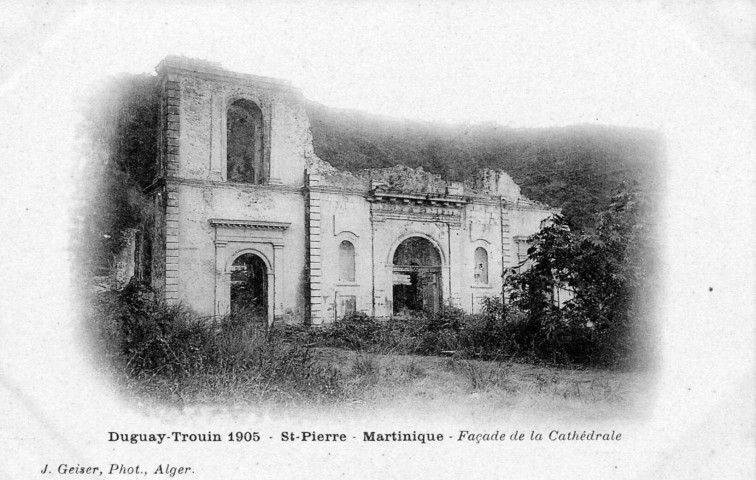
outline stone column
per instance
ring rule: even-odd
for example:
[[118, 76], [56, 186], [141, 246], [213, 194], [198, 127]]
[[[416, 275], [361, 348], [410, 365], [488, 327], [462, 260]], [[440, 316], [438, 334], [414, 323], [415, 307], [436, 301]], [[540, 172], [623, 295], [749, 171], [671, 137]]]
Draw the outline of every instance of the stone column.
[[284, 279], [285, 269], [283, 257], [283, 245], [274, 244], [274, 250], [273, 267], [275, 274], [271, 279], [272, 272], [269, 272], [268, 280], [271, 287], [268, 292], [269, 306], [269, 322], [271, 323], [275, 320], [282, 320], [284, 311], [283, 307], [284, 291]]
[[272, 270], [267, 273], [267, 283], [268, 287], [267, 292], [267, 325], [272, 326], [275, 318], [275, 314], [276, 306], [275, 308], [276, 290], [276, 275]]
[[444, 273], [448, 276], [444, 284], [448, 290], [445, 294], [444, 300], [446, 304], [460, 307], [462, 286], [465, 282], [467, 272], [465, 270], [464, 257], [461, 245], [461, 225], [454, 223], [447, 223], [448, 247], [448, 268]]
[[226, 275], [225, 269], [226, 257], [226, 248], [227, 242], [215, 240], [215, 271], [216, 269], [215, 282], [214, 313], [215, 316], [220, 316], [226, 314], [228, 300], [225, 295]]

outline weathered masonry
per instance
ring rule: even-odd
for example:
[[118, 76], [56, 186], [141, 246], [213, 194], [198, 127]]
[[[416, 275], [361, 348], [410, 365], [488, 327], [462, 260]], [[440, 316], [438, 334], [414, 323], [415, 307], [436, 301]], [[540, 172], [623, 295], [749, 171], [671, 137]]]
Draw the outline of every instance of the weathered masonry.
[[151, 190], [155, 211], [152, 238], [152, 284], [168, 303], [180, 302], [207, 316], [253, 308], [266, 321], [327, 323], [356, 310], [382, 318], [414, 310], [435, 310], [448, 303], [477, 312], [482, 298], [501, 294], [503, 268], [518, 264], [526, 248], [522, 240], [536, 231], [555, 210], [522, 197], [518, 186], [505, 173], [485, 170], [465, 184], [445, 181], [418, 168], [395, 167], [350, 173], [340, 171], [315, 156], [302, 94], [285, 81], [225, 71], [218, 64], [169, 56], [157, 68], [161, 81], [161, 108], [159, 140], [158, 176]]

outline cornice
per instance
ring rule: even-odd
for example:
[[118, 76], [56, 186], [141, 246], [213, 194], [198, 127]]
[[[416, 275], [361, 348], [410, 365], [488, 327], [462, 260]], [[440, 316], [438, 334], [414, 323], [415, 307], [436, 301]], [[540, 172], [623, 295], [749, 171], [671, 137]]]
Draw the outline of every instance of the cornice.
[[296, 92], [300, 90], [293, 86], [290, 81], [269, 77], [248, 74], [230, 71], [223, 68], [218, 64], [199, 60], [173, 56], [168, 56], [160, 62], [156, 69], [159, 74], [163, 75], [174, 74], [178, 74], [199, 76], [228, 83], [233, 83], [243, 85], [249, 85]]
[[368, 201], [372, 202], [387, 203], [411, 205], [411, 204], [443, 207], [460, 208], [464, 206], [468, 201], [466, 197], [454, 195], [447, 195], [441, 196], [437, 195], [425, 194], [399, 193], [380, 191], [374, 190], [372, 195], [368, 197]]
[[164, 178], [166, 182], [197, 187], [206, 187], [232, 189], [245, 191], [266, 190], [278, 191], [290, 193], [302, 193], [304, 187], [280, 184], [258, 184], [222, 181], [214, 180], [196, 179], [174, 176], [168, 176]]
[[210, 219], [209, 222], [213, 227], [235, 228], [261, 230], [270, 230], [283, 231], [288, 229], [291, 224], [287, 222], [259, 221], [257, 220], [242, 220], [220, 219]]

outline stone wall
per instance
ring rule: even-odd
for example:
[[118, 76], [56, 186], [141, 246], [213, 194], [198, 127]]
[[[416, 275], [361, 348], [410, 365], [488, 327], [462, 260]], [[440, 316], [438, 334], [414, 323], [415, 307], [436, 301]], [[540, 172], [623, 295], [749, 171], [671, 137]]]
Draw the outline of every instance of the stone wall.
[[[304, 288], [305, 243], [303, 182], [307, 155], [312, 152], [310, 131], [300, 94], [286, 82], [228, 72], [213, 64], [172, 57], [163, 61], [157, 70], [163, 77], [158, 165], [159, 177], [153, 190], [155, 202], [155, 230], [153, 234], [153, 285], [167, 301], [185, 303], [204, 315], [228, 313], [229, 303], [225, 295], [229, 281], [228, 263], [242, 251], [254, 251], [264, 257], [276, 279], [269, 289], [274, 293], [270, 307], [277, 318], [303, 319], [305, 311]], [[263, 112], [265, 154], [271, 170], [265, 186], [226, 182], [225, 126], [227, 105], [240, 98], [253, 100]], [[211, 219], [264, 222], [253, 225], [240, 223], [232, 227], [215, 227]]]
[[[317, 245], [312, 280], [313, 304], [318, 304], [312, 316], [313, 323], [329, 322], [341, 316], [343, 305], [339, 297], [354, 297], [356, 310], [380, 317], [390, 316], [393, 312], [393, 253], [402, 241], [415, 236], [426, 238], [437, 248], [442, 259], [442, 294], [444, 302], [472, 312], [479, 312], [482, 298], [501, 294], [503, 269], [517, 263], [516, 237], [537, 231], [542, 221], [554, 212], [522, 198], [515, 202], [509, 202], [500, 196], [476, 194], [472, 197], [435, 193], [449, 190], [449, 186], [426, 172], [400, 167], [384, 170], [371, 178], [372, 191], [362, 183], [353, 183], [351, 189], [331, 180], [336, 174], [330, 176], [314, 175], [309, 188], [315, 213], [309, 240]], [[356, 282], [344, 282], [339, 279], [339, 245], [344, 239], [355, 246]], [[475, 281], [475, 252], [479, 247], [486, 251], [488, 282]], [[367, 172], [360, 172], [363, 179]]]
[[470, 194], [479, 194], [485, 196], [494, 196], [501, 197], [511, 202], [516, 202], [521, 196], [520, 188], [507, 173], [486, 168], [480, 171], [465, 183]]
[[[263, 258], [275, 274], [275, 282], [268, 287], [273, 289], [273, 314], [281, 320], [285, 316], [302, 320], [305, 314], [303, 291], [303, 273], [305, 262], [304, 198], [300, 191], [280, 186], [238, 186], [231, 188], [219, 185], [185, 181], [179, 184], [181, 209], [179, 234], [181, 244], [178, 267], [181, 278], [179, 298], [199, 312], [207, 315], [228, 313], [230, 307], [227, 292], [231, 262], [243, 252], [254, 252]], [[225, 227], [214, 226], [211, 220], [240, 221], [257, 221], [255, 226], [244, 225]], [[282, 231], [275, 226], [280, 223], [290, 224]], [[268, 221], [273, 227], [265, 228]]]
[[[320, 190], [319, 194], [320, 216], [320, 231], [319, 240], [321, 260], [320, 265], [319, 292], [322, 304], [322, 320], [328, 322], [344, 314], [344, 297], [354, 297], [356, 310], [373, 315], [372, 292], [373, 287], [372, 244], [372, 237], [370, 217], [370, 206], [363, 195]], [[354, 245], [355, 276], [354, 281], [349, 281], [341, 278], [339, 247], [344, 240]]]
[[[555, 211], [521, 197], [519, 187], [503, 172], [485, 171], [468, 184], [444, 181], [439, 175], [402, 166], [351, 173], [337, 170], [313, 154], [312, 140], [301, 94], [286, 82], [225, 71], [215, 64], [168, 57], [158, 68], [162, 76], [158, 179], [151, 189], [156, 214], [152, 240], [152, 284], [167, 302], [181, 302], [207, 317], [229, 313], [232, 262], [248, 252], [263, 260], [268, 288], [268, 321], [330, 323], [353, 309], [382, 318], [393, 314], [395, 273], [392, 256], [402, 242], [418, 236], [428, 241], [440, 256], [440, 292], [443, 302], [474, 312], [479, 311], [482, 298], [501, 294], [503, 268], [518, 264], [518, 242], [538, 230], [542, 221]], [[261, 185], [226, 181], [226, 111], [231, 103], [241, 98], [255, 102], [262, 112], [264, 161], [268, 162], [269, 177]], [[340, 262], [342, 241], [354, 246], [354, 279], [349, 278]], [[476, 281], [476, 249], [485, 250], [487, 281]]]
[[[201, 68], [177, 61], [166, 60], [157, 68], [165, 79], [165, 104], [164, 111], [166, 115], [165, 144], [166, 155], [180, 155], [178, 170], [174, 173], [181, 178], [208, 181], [226, 182], [226, 112], [230, 104], [239, 99], [250, 99], [261, 109], [263, 117], [263, 155], [269, 169], [269, 183], [302, 186], [306, 150], [312, 150], [309, 126], [300, 92], [286, 82], [254, 76], [234, 74], [218, 68]], [[177, 125], [180, 129], [179, 139], [172, 139], [172, 132]], [[167, 172], [170, 176], [174, 172], [169, 168]]]

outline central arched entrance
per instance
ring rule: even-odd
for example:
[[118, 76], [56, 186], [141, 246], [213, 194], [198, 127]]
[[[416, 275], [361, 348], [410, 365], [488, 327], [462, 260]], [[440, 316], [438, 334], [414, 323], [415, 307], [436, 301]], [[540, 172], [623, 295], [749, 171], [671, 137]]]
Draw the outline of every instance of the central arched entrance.
[[230, 301], [231, 313], [238, 314], [249, 314], [267, 323], [268, 309], [268, 279], [266, 263], [258, 255], [251, 253], [246, 253], [236, 258], [232, 264], [231, 269]]
[[441, 258], [439, 252], [428, 239], [420, 237], [410, 237], [402, 242], [397, 248], [393, 257], [393, 314], [399, 314], [405, 312], [437, 312], [442, 306], [441, 281]]

